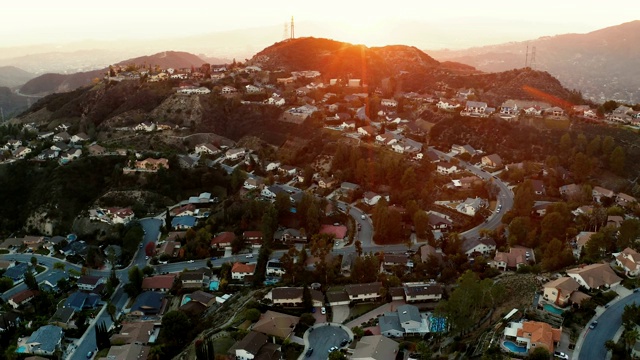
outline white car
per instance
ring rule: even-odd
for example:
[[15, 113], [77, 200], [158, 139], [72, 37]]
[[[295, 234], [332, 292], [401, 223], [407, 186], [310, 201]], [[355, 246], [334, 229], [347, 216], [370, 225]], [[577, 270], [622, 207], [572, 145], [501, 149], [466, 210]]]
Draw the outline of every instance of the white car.
[[194, 260], [188, 260], [188, 263], [194, 263]]
[[326, 315], [326, 309], [325, 307], [321, 307], [321, 313], [322, 315]]
[[253, 258], [253, 254], [249, 254], [245, 256], [247, 257], [245, 258]]

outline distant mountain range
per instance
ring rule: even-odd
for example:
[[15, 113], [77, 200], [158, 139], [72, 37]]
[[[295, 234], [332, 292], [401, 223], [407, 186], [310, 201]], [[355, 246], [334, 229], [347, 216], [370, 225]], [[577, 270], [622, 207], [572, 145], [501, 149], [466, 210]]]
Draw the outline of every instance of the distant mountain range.
[[[56, 74], [50, 73], [38, 76], [25, 83], [20, 89], [21, 93], [31, 95], [70, 91], [82, 86], [88, 85], [96, 78], [102, 79], [109, 68], [103, 68], [103, 69], [71, 74]], [[161, 68], [181, 68], [195, 66], [199, 67], [206, 61], [195, 55], [185, 52], [166, 51], [152, 55], [139, 57], [118, 62], [113, 65], [125, 65], [134, 64], [141, 66], [153, 67], [157, 65]]]
[[14, 66], [0, 66], [0, 87], [14, 87], [19, 86], [25, 83], [29, 80], [37, 76]]
[[547, 71], [561, 81], [566, 87], [580, 90], [584, 96], [598, 102], [612, 99], [629, 103], [640, 103], [640, 67], [637, 62], [640, 57], [640, 21], [634, 21], [584, 34], [569, 34], [546, 37], [524, 42], [518, 42], [459, 50], [428, 50], [429, 54], [436, 59], [453, 61], [471, 65], [482, 71], [496, 72], [525, 67], [525, 60], [527, 65], [537, 70]]

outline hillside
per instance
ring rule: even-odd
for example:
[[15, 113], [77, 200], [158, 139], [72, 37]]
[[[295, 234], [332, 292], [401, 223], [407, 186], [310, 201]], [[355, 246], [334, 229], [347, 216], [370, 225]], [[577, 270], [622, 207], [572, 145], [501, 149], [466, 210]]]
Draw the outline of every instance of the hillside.
[[0, 87], [0, 108], [2, 108], [2, 112], [5, 119], [9, 119], [11, 116], [16, 114], [27, 109], [30, 101], [28, 98], [17, 95], [13, 93], [11, 89], [7, 87]]
[[31, 79], [35, 77], [35, 75], [14, 66], [0, 66], [0, 87], [14, 87], [19, 86], [25, 83]]
[[441, 61], [449, 60], [468, 64], [483, 71], [494, 72], [524, 67], [528, 45], [530, 61], [533, 47], [536, 47], [535, 69], [548, 72], [560, 80], [565, 87], [578, 89], [587, 97], [596, 101], [614, 99], [634, 103], [640, 102], [640, 69], [637, 65], [637, 60], [640, 56], [640, 49], [636, 46], [640, 41], [640, 20], [627, 23], [584, 34], [569, 34], [540, 38], [525, 42], [518, 42], [460, 50], [428, 51], [432, 56]]
[[355, 45], [328, 39], [307, 37], [280, 42], [266, 48], [255, 55], [250, 62], [272, 70], [282, 69], [286, 71], [311, 70], [320, 70], [324, 79], [337, 78], [359, 78], [369, 85], [378, 85], [384, 78], [397, 75], [402, 71], [414, 74], [440, 68], [440, 63], [415, 47], [396, 45], [370, 48], [363, 45]]
[[[79, 87], [89, 85], [95, 78], [102, 78], [107, 71], [107, 67], [103, 69], [71, 74], [45, 74], [32, 79], [22, 86], [20, 90], [25, 94], [47, 94], [57, 92], [62, 92], [71, 91]], [[134, 64], [138, 66], [153, 67], [157, 65], [162, 68], [188, 68], [192, 66], [200, 66], [205, 62], [195, 55], [184, 52], [166, 51], [157, 54], [130, 59], [119, 62], [117, 65], [130, 65]]]

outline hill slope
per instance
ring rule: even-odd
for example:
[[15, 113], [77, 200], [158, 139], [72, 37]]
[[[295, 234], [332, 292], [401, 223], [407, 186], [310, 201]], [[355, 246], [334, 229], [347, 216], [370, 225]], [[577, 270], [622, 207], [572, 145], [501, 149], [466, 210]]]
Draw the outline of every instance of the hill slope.
[[637, 65], [637, 60], [640, 56], [640, 49], [637, 45], [640, 41], [640, 21], [635, 21], [583, 34], [568, 34], [541, 38], [525, 42], [519, 42], [452, 51], [428, 51], [435, 59], [456, 61], [471, 65], [483, 71], [494, 72], [524, 67], [528, 44], [530, 61], [532, 48], [536, 47], [535, 69], [547, 71], [556, 77], [567, 87], [581, 90], [585, 96], [597, 101], [616, 99], [633, 103], [640, 102], [640, 69]]
[[[45, 74], [37, 77], [29, 81], [21, 87], [21, 92], [25, 94], [45, 94], [59, 92], [71, 91], [79, 87], [91, 84], [92, 80], [96, 78], [100, 78], [106, 73], [107, 69], [103, 69], [72, 74]], [[125, 65], [134, 64], [140, 66], [152, 67], [157, 65], [163, 68], [173, 67], [180, 68], [195, 66], [200, 66], [205, 62], [197, 56], [186, 52], [167, 51], [148, 56], [144, 56], [122, 61], [117, 65]]]
[[277, 43], [259, 52], [250, 61], [272, 70], [282, 69], [286, 71], [309, 70], [320, 70], [324, 79], [337, 78], [358, 78], [363, 80], [365, 84], [376, 85], [384, 78], [397, 75], [402, 71], [417, 73], [439, 68], [441, 64], [417, 48], [401, 45], [369, 48], [363, 45], [355, 45], [328, 39], [316, 38], [300, 38]]
[[0, 87], [13, 87], [21, 85], [25, 83], [31, 79], [35, 77], [35, 75], [14, 66], [2, 66], [0, 69]]

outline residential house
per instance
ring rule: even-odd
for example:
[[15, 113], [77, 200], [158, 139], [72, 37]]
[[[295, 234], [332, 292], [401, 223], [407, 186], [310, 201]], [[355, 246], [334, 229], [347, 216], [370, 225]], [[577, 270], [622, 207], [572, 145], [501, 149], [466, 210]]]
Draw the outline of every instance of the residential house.
[[215, 145], [208, 143], [203, 143], [196, 145], [194, 150], [196, 154], [202, 155], [203, 153], [211, 155], [216, 155], [222, 151], [215, 146]]
[[465, 239], [462, 244], [462, 251], [469, 257], [474, 257], [478, 255], [481, 255], [485, 256], [489, 255], [496, 250], [496, 244], [494, 240], [490, 238], [472, 238], [468, 239]]
[[358, 184], [356, 184], [348, 182], [342, 182], [340, 188], [340, 189], [343, 193], [344, 194], [349, 194], [354, 192], [361, 188], [360, 187]]
[[152, 122], [142, 122], [134, 127], [135, 132], [136, 131], [140, 131], [151, 132], [155, 130], [156, 130], [156, 124]]
[[445, 231], [452, 228], [453, 223], [448, 216], [441, 214], [433, 212], [428, 212], [429, 225], [432, 230], [441, 231]]
[[186, 230], [191, 228], [195, 226], [197, 222], [197, 218], [193, 216], [179, 216], [181, 217], [176, 217], [172, 218], [171, 224], [172, 228], [180, 230]]
[[398, 353], [399, 347], [399, 343], [381, 335], [374, 335], [370, 336], [364, 336], [358, 341], [356, 347], [351, 356], [351, 360], [384, 360], [395, 359]]
[[194, 216], [196, 210], [196, 206], [193, 204], [187, 204], [182, 206], [175, 208], [170, 211], [172, 217], [173, 216], [177, 217], [184, 216]]
[[621, 206], [626, 207], [627, 207], [635, 203], [637, 203], [637, 199], [635, 197], [628, 195], [624, 193], [618, 193], [616, 197], [616, 203]]
[[443, 290], [442, 286], [433, 282], [425, 283], [427, 282], [414, 282], [412, 283], [404, 283], [403, 286], [405, 300], [407, 303], [418, 302], [433, 301], [437, 301], [441, 300], [442, 296]]
[[110, 342], [113, 344], [120, 344], [118, 345], [131, 344], [146, 345], [155, 342], [155, 338], [157, 337], [157, 329], [155, 326], [154, 322], [148, 321], [138, 321], [136, 322], [124, 322], [119, 332], [110, 336]]
[[147, 291], [140, 293], [132, 306], [129, 314], [134, 316], [138, 316], [161, 315], [166, 304], [163, 293], [154, 291]]
[[263, 182], [261, 178], [257, 177], [248, 177], [243, 184], [243, 188], [249, 190], [257, 189], [258, 188], [262, 186]]
[[372, 137], [376, 135], [376, 130], [371, 126], [363, 126], [357, 128], [357, 133], [363, 136], [368, 136]]
[[37, 139], [42, 140], [46, 139], [53, 136], [54, 134], [54, 132], [52, 131], [46, 131], [38, 133], [37, 138]]
[[606, 226], [611, 226], [617, 229], [619, 229], [624, 221], [624, 219], [622, 216], [610, 215], [607, 217], [607, 221]]
[[499, 269], [503, 271], [512, 270], [517, 270], [520, 266], [527, 265], [532, 255], [533, 251], [532, 249], [519, 246], [514, 246], [509, 249], [509, 252], [502, 252], [498, 251], [494, 257], [493, 261], [491, 262], [491, 266]]
[[14, 150], [12, 154], [14, 158], [21, 159], [25, 158], [26, 156], [32, 152], [31, 148], [21, 146]]
[[66, 308], [58, 308], [54, 315], [49, 319], [49, 324], [61, 327], [63, 329], [68, 329], [71, 327], [75, 327], [75, 324], [69, 324], [76, 311], [72, 308]]
[[81, 311], [87, 309], [92, 309], [96, 307], [100, 301], [100, 296], [94, 293], [88, 293], [77, 291], [73, 293], [65, 300], [64, 307], [72, 308], [76, 311]]
[[234, 344], [227, 352], [230, 355], [232, 359], [241, 360], [251, 360], [255, 359], [274, 360], [279, 360], [281, 357], [280, 352], [277, 345], [269, 342], [269, 338], [267, 335], [254, 331], [250, 331], [244, 338]]
[[104, 277], [96, 276], [83, 275], [77, 280], [77, 285], [80, 290], [87, 291], [93, 291], [101, 284], [105, 283], [105, 279]]
[[413, 268], [414, 264], [407, 255], [403, 254], [393, 254], [385, 253], [381, 262], [379, 272], [391, 274], [393, 268], [400, 268], [405, 271], [409, 271]]
[[456, 210], [461, 213], [471, 216], [475, 216], [478, 211], [482, 208], [484, 203], [483, 199], [477, 198], [467, 198], [465, 201], [456, 206]]
[[11, 279], [15, 283], [23, 280], [25, 276], [27, 271], [32, 271], [30, 272], [35, 273], [34, 269], [31, 269], [29, 263], [17, 263], [13, 266], [9, 268], [4, 272], [3, 276]]
[[174, 241], [166, 240], [156, 247], [156, 255], [159, 257], [166, 255], [171, 258], [176, 258], [178, 255], [182, 244], [178, 241]]
[[583, 247], [585, 246], [592, 236], [596, 234], [596, 232], [587, 232], [583, 231], [578, 234], [575, 239], [575, 247], [577, 255], [579, 256], [582, 251]]
[[562, 328], [554, 328], [547, 323], [531, 321], [525, 321], [523, 322], [511, 322], [504, 330], [505, 339], [514, 341], [517, 345], [526, 347], [526, 351], [531, 351], [534, 349], [541, 347], [546, 349], [549, 353], [553, 354], [556, 344], [561, 340]]
[[247, 231], [243, 232], [243, 238], [245, 242], [245, 244], [250, 245], [255, 248], [259, 248], [262, 245], [263, 241], [263, 235], [262, 231]]
[[318, 180], [318, 186], [321, 188], [325, 189], [329, 189], [335, 186], [337, 182], [337, 179], [335, 179], [332, 177], [320, 177]]
[[211, 241], [211, 247], [221, 248], [230, 247], [231, 247], [232, 242], [234, 241], [236, 237], [234, 233], [232, 232], [222, 232], [215, 236]]
[[88, 135], [84, 133], [79, 133], [77, 134], [72, 136], [70, 140], [71, 140], [72, 143], [82, 143], [87, 141], [90, 139]]
[[633, 249], [627, 247], [621, 252], [616, 255], [614, 253], [616, 263], [619, 267], [623, 268], [625, 272], [625, 275], [635, 277], [640, 273], [640, 254]]
[[66, 132], [61, 132], [53, 136], [53, 142], [68, 142], [70, 139], [71, 138], [69, 134], [65, 131]]
[[176, 280], [176, 274], [166, 274], [164, 275], [157, 275], [149, 277], [145, 277], [142, 282], [142, 291], [155, 291], [166, 292], [170, 290], [173, 286]]
[[256, 264], [246, 264], [238, 262], [237, 262], [233, 264], [231, 273], [233, 281], [234, 280], [242, 280], [247, 276], [251, 276], [255, 273]]
[[10, 297], [7, 302], [10, 305], [15, 309], [17, 309], [22, 306], [30, 302], [33, 298], [39, 294], [40, 292], [29, 289], [18, 292]]
[[256, 331], [264, 334], [268, 336], [272, 336], [281, 339], [286, 339], [290, 337], [299, 321], [299, 317], [280, 313], [269, 310], [268, 309], [252, 327], [252, 331]]
[[266, 267], [265, 275], [268, 276], [276, 276], [278, 277], [284, 275], [286, 272], [281, 263], [278, 259], [272, 259], [267, 262]]
[[603, 263], [590, 264], [592, 265], [581, 266], [577, 268], [567, 270], [567, 275], [577, 281], [580, 285], [585, 287], [588, 289], [597, 289], [610, 288], [620, 283], [622, 279], [616, 275], [608, 264]]
[[275, 232], [274, 238], [286, 243], [297, 242], [307, 242], [307, 238], [306, 234], [300, 231], [300, 230], [288, 228], [289, 229], [279, 230]]
[[116, 345], [110, 347], [106, 357], [101, 359], [116, 360], [126, 360], [147, 359], [149, 355], [150, 350], [149, 346], [142, 345], [133, 343], [134, 344]]
[[282, 175], [289, 176], [295, 176], [298, 172], [298, 168], [294, 166], [288, 165], [281, 165], [278, 170]]
[[615, 195], [615, 193], [611, 190], [603, 188], [599, 186], [594, 186], [592, 190], [592, 194], [594, 202], [600, 203], [602, 202], [602, 198], [608, 198], [612, 199]]
[[534, 193], [534, 194], [539, 195], [543, 195], [546, 193], [544, 185], [544, 182], [540, 180], [532, 179], [534, 180], [530, 180]]
[[382, 196], [376, 193], [369, 191], [368, 191], [363, 194], [363, 200], [367, 205], [371, 206], [375, 206], [382, 197]]
[[[277, 306], [292, 307], [298, 307], [303, 306], [303, 297], [304, 287], [279, 287], [271, 290], [265, 297], [265, 299], [269, 299], [273, 305]], [[324, 296], [321, 291], [313, 289], [309, 289], [312, 301], [312, 306], [317, 307], [323, 306], [324, 302]]]
[[443, 258], [444, 257], [441, 249], [437, 249], [429, 244], [426, 244], [420, 247], [420, 257], [422, 262], [427, 262], [431, 258], [435, 257], [439, 262], [442, 262]]
[[52, 356], [56, 351], [60, 349], [63, 336], [63, 328], [53, 325], [43, 325], [31, 334], [24, 344], [24, 353], [38, 355], [43, 355]]
[[446, 161], [442, 161], [437, 163], [436, 171], [441, 174], [444, 175], [449, 175], [457, 172], [458, 170], [457, 165], [454, 164]]
[[59, 290], [58, 285], [59, 281], [63, 279], [67, 280], [70, 277], [67, 273], [59, 270], [53, 270], [46, 273], [45, 278], [39, 282], [41, 290], [52, 292], [58, 292]]
[[399, 141], [398, 140], [395, 134], [388, 132], [387, 132], [383, 134], [377, 134], [375, 138], [377, 143], [387, 146], [391, 146], [397, 143]]
[[487, 103], [483, 102], [473, 101], [467, 101], [464, 110], [460, 114], [475, 117], [484, 117], [487, 115], [488, 111], [487, 112], [488, 107]]
[[457, 103], [455, 101], [444, 99], [440, 99], [436, 105], [438, 109], [440, 109], [448, 111], [452, 111], [461, 106]]
[[106, 148], [103, 147], [97, 144], [93, 144], [88, 147], [89, 154], [93, 156], [97, 156], [104, 155], [106, 152]]
[[572, 183], [567, 185], [561, 186], [559, 187], [559, 191], [560, 195], [562, 195], [568, 198], [572, 198], [578, 196], [582, 192], [582, 188], [578, 185]]
[[180, 275], [180, 279], [182, 288], [201, 289], [205, 284], [205, 273], [202, 271], [183, 271]]
[[398, 106], [398, 101], [397, 101], [394, 99], [382, 99], [381, 102], [381, 106], [390, 107], [394, 108]]
[[491, 167], [501, 167], [502, 165], [502, 160], [500, 156], [496, 154], [490, 154], [492, 155], [487, 155], [482, 157], [481, 161], [483, 165]]
[[379, 282], [372, 282], [374, 283], [353, 284], [347, 285], [346, 284], [344, 288], [349, 298], [350, 302], [371, 302], [376, 301], [380, 299], [380, 290], [383, 284]]
[[548, 108], [543, 111], [545, 116], [560, 117], [564, 116], [564, 111], [562, 108], [555, 106], [557, 107], [554, 107]]
[[561, 277], [559, 278], [548, 282], [543, 285], [543, 299], [560, 307], [565, 307], [571, 303], [575, 303], [579, 304], [585, 297], [589, 296], [578, 291], [580, 284], [570, 277]]
[[243, 148], [232, 148], [234, 149], [229, 149], [225, 154], [226, 159], [229, 160], [234, 161], [244, 157], [247, 151]]
[[249, 84], [245, 86], [245, 92], [249, 94], [261, 93], [262, 89], [256, 86]]
[[231, 86], [223, 86], [221, 90], [221, 94], [232, 94], [237, 92], [237, 89]]

